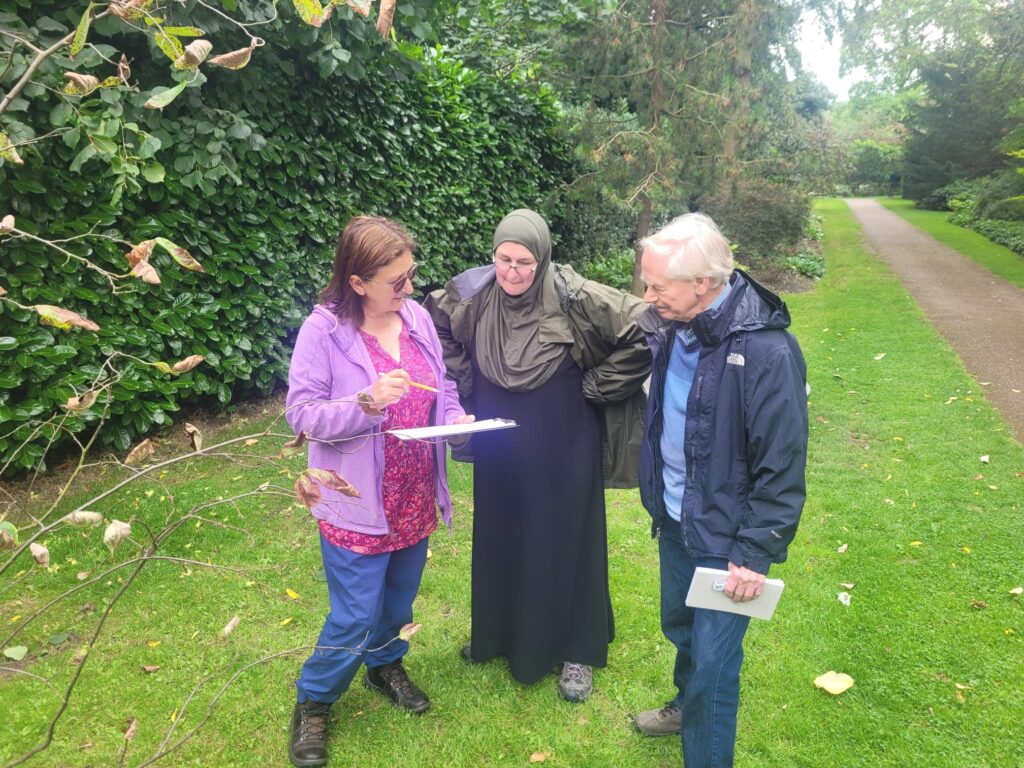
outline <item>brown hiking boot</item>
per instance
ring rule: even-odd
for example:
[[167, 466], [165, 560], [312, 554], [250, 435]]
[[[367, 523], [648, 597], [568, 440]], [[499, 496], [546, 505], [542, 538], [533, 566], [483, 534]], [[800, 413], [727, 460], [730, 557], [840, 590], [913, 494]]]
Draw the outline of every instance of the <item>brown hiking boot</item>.
[[400, 660], [393, 663], [374, 668], [367, 668], [364, 681], [367, 687], [381, 693], [391, 700], [394, 705], [415, 714], [421, 714], [430, 708], [430, 699], [409, 678]]
[[682, 716], [681, 711], [674, 701], [670, 701], [661, 708], [644, 711], [637, 714], [634, 719], [634, 725], [637, 730], [647, 735], [656, 737], [680, 734], [682, 723]]
[[289, 749], [289, 758], [293, 765], [302, 768], [317, 768], [327, 763], [326, 733], [331, 705], [308, 700], [306, 702], [296, 703], [292, 716]]

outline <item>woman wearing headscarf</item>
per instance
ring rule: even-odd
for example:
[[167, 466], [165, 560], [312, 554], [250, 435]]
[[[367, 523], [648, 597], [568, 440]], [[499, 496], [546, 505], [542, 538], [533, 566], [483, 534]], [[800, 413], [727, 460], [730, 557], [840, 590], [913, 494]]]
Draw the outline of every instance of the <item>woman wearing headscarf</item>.
[[447, 370], [477, 418], [511, 418], [520, 425], [516, 429], [474, 433], [471, 442], [474, 470], [474, 507], [471, 642], [462, 648], [463, 657], [478, 663], [505, 655], [513, 678], [530, 685], [560, 666], [559, 692], [568, 701], [583, 701], [592, 691], [592, 668], [605, 666], [614, 627], [609, 591], [604, 486], [635, 487], [643, 395], [641, 386], [650, 368], [649, 350], [633, 320], [645, 307], [640, 299], [578, 276], [570, 267], [552, 263], [550, 233], [543, 217], [525, 208], [506, 215], [493, 235], [493, 264], [465, 271], [425, 299], [444, 349]]
[[348, 688], [363, 663], [367, 666], [363, 682], [401, 708], [420, 715], [430, 707], [429, 698], [409, 677], [402, 662], [410, 646], [399, 633], [413, 619], [413, 604], [427, 557], [428, 536], [437, 528], [437, 509], [450, 527], [451, 505], [446, 476], [445, 443], [403, 442], [386, 433], [389, 429], [472, 422], [473, 417], [464, 413], [452, 384], [445, 381], [441, 347], [431, 320], [420, 306], [410, 300], [416, 270], [413, 240], [399, 223], [380, 217], [357, 216], [348, 223], [338, 240], [332, 277], [299, 333], [290, 364], [286, 419], [295, 432], [309, 439], [309, 467], [334, 472], [355, 487], [360, 496], [353, 498], [328, 485], [323, 487], [311, 513], [318, 525], [330, 609], [315, 647], [296, 682], [297, 698], [292, 717], [288, 756], [295, 766], [323, 766], [327, 760], [326, 734], [331, 706]]

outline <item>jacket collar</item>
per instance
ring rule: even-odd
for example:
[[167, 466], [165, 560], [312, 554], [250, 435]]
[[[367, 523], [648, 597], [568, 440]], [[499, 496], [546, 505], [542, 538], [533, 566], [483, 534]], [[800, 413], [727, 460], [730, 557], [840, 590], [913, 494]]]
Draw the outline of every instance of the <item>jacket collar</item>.
[[717, 311], [701, 313], [688, 323], [666, 320], [659, 315], [652, 304], [638, 318], [638, 326], [648, 335], [664, 339], [669, 332], [688, 327], [695, 333], [700, 344], [706, 347], [717, 346], [734, 333], [774, 328], [787, 328], [790, 323], [790, 316], [784, 302], [775, 294], [758, 283], [741, 269], [735, 269], [730, 280], [733, 289], [725, 302]]

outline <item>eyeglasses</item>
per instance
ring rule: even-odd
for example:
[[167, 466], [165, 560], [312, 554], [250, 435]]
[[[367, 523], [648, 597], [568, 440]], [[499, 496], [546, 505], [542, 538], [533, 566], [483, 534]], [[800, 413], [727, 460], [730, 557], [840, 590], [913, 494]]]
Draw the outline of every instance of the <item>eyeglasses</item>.
[[364, 277], [360, 278], [365, 282], [383, 283], [391, 287], [395, 295], [403, 295], [406, 282], [413, 282], [418, 272], [418, 265], [414, 264], [412, 268], [405, 274], [395, 280], [389, 281], [382, 281]]
[[536, 272], [538, 265], [535, 261], [533, 265], [515, 264], [510, 261], [503, 260], [496, 257], [493, 261], [496, 267], [501, 269], [506, 272], [513, 272], [520, 275], [525, 275]]

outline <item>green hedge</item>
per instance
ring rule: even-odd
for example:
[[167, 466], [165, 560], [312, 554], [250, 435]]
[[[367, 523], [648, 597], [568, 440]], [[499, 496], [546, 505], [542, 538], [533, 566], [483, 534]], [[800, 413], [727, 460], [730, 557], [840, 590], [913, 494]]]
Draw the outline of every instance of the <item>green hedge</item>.
[[920, 207], [951, 211], [949, 219], [954, 223], [978, 232], [990, 240], [1024, 256], [1024, 176], [1013, 169], [974, 180], [959, 180], [937, 190], [919, 203]]
[[[129, 292], [114, 296], [104, 277], [29, 240], [0, 239], [0, 282], [20, 304], [56, 304], [86, 315], [102, 327], [99, 333], [57, 331], [40, 326], [35, 315], [0, 301], [0, 462], [24, 469], [38, 464], [55, 427], [35, 427], [98, 376], [105, 354], [118, 350], [148, 361], [173, 361], [194, 353], [207, 356], [206, 363], [177, 378], [135, 363], [110, 394], [109, 418], [99, 442], [123, 450], [182, 406], [226, 403], [236, 396], [269, 392], [286, 377], [291, 339], [327, 277], [339, 227], [354, 213], [378, 213], [402, 220], [417, 239], [426, 282], [435, 283], [487, 255], [495, 222], [512, 206], [543, 206], [544, 196], [572, 170], [567, 153], [554, 131], [559, 114], [552, 94], [519, 83], [485, 77], [446, 60], [406, 61], [391, 51], [365, 59], [356, 74], [325, 76], [322, 50], [313, 55], [268, 46], [258, 50], [247, 70], [211, 73], [202, 88], [189, 88], [163, 112], [139, 109], [148, 94], [103, 90], [75, 105], [82, 115], [120, 113], [138, 125], [140, 139], [130, 147], [149, 167], [163, 167], [163, 181], [126, 186], [118, 201], [111, 194], [126, 173], [108, 158], [80, 157], [89, 139], [76, 129], [24, 151], [25, 166], [0, 165], [0, 214], [15, 213], [19, 228], [53, 240], [95, 232], [133, 243], [164, 235], [187, 249], [205, 266], [205, 274], [182, 270], [162, 254], [151, 259], [164, 281], [158, 287], [131, 280]], [[39, 133], [76, 126], [78, 119], [53, 97], [33, 97], [15, 119]], [[124, 246], [91, 236], [64, 245], [112, 271], [125, 273]], [[133, 57], [137, 74], [153, 57], [123, 34], [109, 38]], [[97, 420], [95, 413], [66, 419], [63, 428], [78, 433]], [[75, 16], [53, 14], [71, 29]], [[110, 126], [91, 126], [95, 136]], [[156, 62], [166, 82], [165, 62]]]

